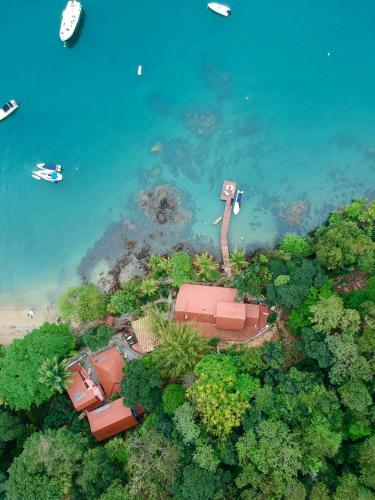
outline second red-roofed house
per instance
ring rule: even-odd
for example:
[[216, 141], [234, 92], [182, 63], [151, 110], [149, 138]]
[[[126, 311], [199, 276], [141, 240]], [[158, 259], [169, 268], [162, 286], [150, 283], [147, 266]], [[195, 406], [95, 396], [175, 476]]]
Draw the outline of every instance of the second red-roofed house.
[[91, 362], [95, 369], [96, 374], [107, 396], [110, 397], [115, 393], [120, 392], [120, 384], [124, 376], [123, 369], [125, 362], [118, 350], [113, 347], [91, 357]]
[[68, 369], [72, 372], [71, 378], [70, 376], [67, 392], [74, 406], [77, 411], [92, 410], [103, 404], [104, 400], [104, 394], [100, 386], [96, 386], [84, 368], [77, 362]]
[[107, 404], [87, 413], [87, 417], [90, 425], [91, 431], [95, 438], [99, 441], [106, 439], [114, 435], [129, 429], [138, 425], [137, 417], [144, 413], [144, 410], [140, 407], [136, 407], [135, 409], [131, 409], [123, 405], [123, 398], [119, 398], [114, 401]]

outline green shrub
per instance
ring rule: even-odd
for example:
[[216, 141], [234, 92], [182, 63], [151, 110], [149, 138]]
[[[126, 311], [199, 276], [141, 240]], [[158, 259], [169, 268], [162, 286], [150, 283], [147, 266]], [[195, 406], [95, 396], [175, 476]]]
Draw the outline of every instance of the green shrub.
[[86, 332], [81, 338], [81, 343], [85, 346], [89, 347], [93, 353], [108, 345], [110, 340], [114, 334], [114, 330], [106, 325], [102, 325], [97, 328], [91, 329]]
[[68, 322], [83, 323], [102, 318], [105, 316], [107, 307], [107, 297], [98, 287], [93, 284], [85, 284], [85, 285], [68, 289], [58, 301], [58, 306], [60, 314], [64, 321]]
[[173, 415], [176, 409], [180, 406], [186, 401], [185, 390], [182, 386], [175, 384], [169, 384], [164, 391], [162, 396], [163, 408], [164, 412], [169, 415]]
[[309, 245], [303, 237], [297, 235], [291, 234], [285, 236], [282, 241], [280, 245], [280, 249], [285, 252], [289, 253], [294, 256], [306, 257], [309, 255], [310, 251]]
[[274, 324], [277, 319], [277, 313], [275, 311], [271, 311], [268, 317], [268, 324]]
[[188, 282], [192, 280], [193, 276], [193, 269], [192, 260], [190, 256], [187, 252], [177, 252], [172, 255], [171, 260], [171, 273], [170, 277], [172, 281], [172, 285], [177, 288], [178, 288], [183, 284]]
[[138, 308], [140, 304], [140, 298], [142, 293], [140, 286], [140, 280], [135, 280], [135, 279], [127, 282], [122, 285], [121, 289], [114, 293], [111, 298], [109, 304], [108, 309], [111, 313], [119, 315], [132, 312]]

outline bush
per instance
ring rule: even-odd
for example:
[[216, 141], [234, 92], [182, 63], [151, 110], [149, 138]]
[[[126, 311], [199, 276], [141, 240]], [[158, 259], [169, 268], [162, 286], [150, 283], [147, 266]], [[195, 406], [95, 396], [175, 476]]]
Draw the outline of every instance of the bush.
[[96, 319], [100, 319], [105, 316], [107, 307], [107, 299], [106, 295], [102, 293], [98, 287], [92, 284], [88, 284], [81, 286], [68, 289], [58, 301], [58, 306], [60, 314], [65, 322], [85, 323]]
[[274, 324], [277, 319], [277, 313], [275, 311], [271, 311], [268, 317], [268, 324]]
[[308, 244], [305, 239], [297, 235], [291, 234], [285, 236], [280, 245], [280, 249], [285, 252], [289, 253], [294, 256], [306, 257], [310, 254], [310, 249]]
[[106, 325], [102, 325], [97, 328], [88, 330], [81, 338], [81, 343], [85, 346], [89, 347], [93, 353], [108, 345], [110, 340], [114, 334], [114, 330]]
[[177, 252], [172, 255], [171, 260], [171, 275], [172, 285], [177, 288], [178, 288], [183, 284], [188, 282], [192, 280], [193, 276], [193, 268], [192, 261], [190, 255], [186, 252]]
[[173, 415], [176, 409], [180, 406], [186, 401], [185, 390], [182, 386], [175, 384], [169, 384], [164, 391], [162, 398], [163, 404], [163, 409], [165, 413], [169, 415]]
[[108, 308], [111, 313], [118, 315], [135, 311], [140, 305], [141, 290], [140, 287], [140, 280], [130, 280], [122, 285], [122, 288], [113, 294], [110, 300]]

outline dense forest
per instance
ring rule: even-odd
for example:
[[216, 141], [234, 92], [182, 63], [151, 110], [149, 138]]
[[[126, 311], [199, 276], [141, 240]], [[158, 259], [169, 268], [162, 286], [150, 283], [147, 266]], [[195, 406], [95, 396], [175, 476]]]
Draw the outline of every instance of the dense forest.
[[[331, 214], [327, 223], [307, 236], [287, 235], [273, 251], [259, 251], [247, 258], [244, 251], [238, 250], [231, 255], [233, 280], [223, 277], [215, 260], [206, 253], [193, 257], [184, 252], [151, 258], [149, 275], [142, 279], [130, 280], [113, 293], [104, 293], [91, 284], [68, 290], [59, 303], [62, 323], [44, 325], [0, 351], [0, 497], [15, 500], [95, 499], [110, 500], [175, 498], [180, 500], [237, 499], [339, 500], [375, 498], [375, 408], [374, 404], [375, 340], [375, 202], [358, 200]], [[92, 436], [86, 418], [80, 419], [66, 394], [67, 360], [83, 346], [89, 346], [94, 350], [106, 345], [113, 332], [107, 325], [91, 329], [78, 338], [73, 327], [110, 314], [141, 316], [146, 307], [160, 346], [151, 353], [125, 364], [121, 393], [128, 406], [142, 405], [146, 410], [143, 420], [136, 428], [98, 444]], [[168, 313], [168, 300], [183, 283], [194, 281], [236, 287], [240, 299], [258, 298], [273, 308], [268, 322], [275, 322], [276, 339], [258, 346], [238, 345], [222, 348], [215, 339], [205, 340], [193, 324], [173, 322]]]

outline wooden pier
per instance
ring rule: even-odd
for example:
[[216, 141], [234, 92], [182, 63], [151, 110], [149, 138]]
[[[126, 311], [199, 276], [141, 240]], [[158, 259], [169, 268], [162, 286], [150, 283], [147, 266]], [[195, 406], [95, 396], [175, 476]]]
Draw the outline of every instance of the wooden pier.
[[220, 197], [221, 200], [225, 201], [225, 207], [223, 215], [220, 237], [222, 253], [223, 258], [224, 270], [229, 279], [232, 275], [232, 273], [229, 261], [228, 233], [230, 221], [232, 210], [232, 200], [234, 199], [236, 192], [236, 182], [232, 181], [224, 181]]

